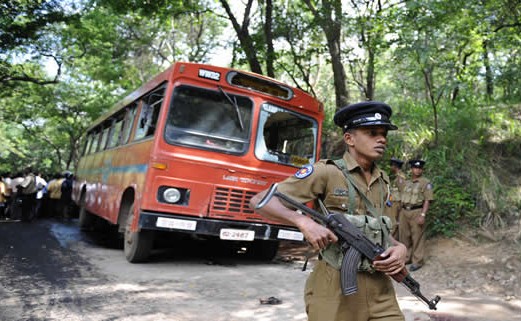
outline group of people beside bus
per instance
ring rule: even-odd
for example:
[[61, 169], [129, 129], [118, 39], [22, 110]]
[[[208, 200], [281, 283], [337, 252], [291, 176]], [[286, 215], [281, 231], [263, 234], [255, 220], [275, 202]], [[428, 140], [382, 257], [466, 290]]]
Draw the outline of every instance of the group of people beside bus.
[[0, 220], [7, 221], [18, 221], [29, 222], [39, 217], [44, 216], [67, 218], [71, 216], [73, 204], [71, 198], [72, 190], [73, 174], [69, 172], [53, 174], [50, 178], [34, 170], [29, 166], [22, 171], [14, 174], [2, 173], [0, 183]]

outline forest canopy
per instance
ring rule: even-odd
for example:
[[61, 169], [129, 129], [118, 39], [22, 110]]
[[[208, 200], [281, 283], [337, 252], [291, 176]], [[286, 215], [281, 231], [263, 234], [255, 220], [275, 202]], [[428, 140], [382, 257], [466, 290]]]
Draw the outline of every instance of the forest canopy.
[[130, 0], [9, 0], [0, 3], [0, 138], [3, 142], [0, 169], [4, 172], [12, 172], [29, 165], [48, 173], [74, 169], [85, 128], [95, 119], [128, 93], [176, 61], [211, 63], [251, 71], [281, 80], [309, 92], [325, 103], [326, 113], [323, 136], [325, 141], [324, 157], [338, 156], [337, 131], [332, 122], [334, 112], [346, 104], [363, 100], [383, 100], [393, 107], [393, 119], [401, 128], [390, 137], [390, 144], [385, 161], [394, 156], [404, 159], [420, 156], [428, 161], [426, 174], [434, 181], [438, 201], [436, 201], [433, 233], [452, 233], [462, 220], [470, 223], [500, 225], [519, 214], [521, 203], [520, 182], [501, 170], [520, 156], [521, 118], [521, 3], [510, 0], [471, 1], [432, 0], [294, 0], [218, 0]]

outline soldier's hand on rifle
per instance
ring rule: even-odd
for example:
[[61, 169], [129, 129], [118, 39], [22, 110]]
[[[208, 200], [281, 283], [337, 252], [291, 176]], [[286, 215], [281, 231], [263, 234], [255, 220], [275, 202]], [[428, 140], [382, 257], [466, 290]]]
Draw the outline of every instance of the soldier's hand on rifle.
[[297, 226], [302, 233], [303, 233], [305, 238], [312, 247], [316, 250], [320, 250], [326, 248], [330, 243], [334, 243], [338, 241], [337, 237], [331, 230], [316, 222], [310, 218], [306, 216], [301, 215]]
[[375, 269], [384, 273], [388, 275], [393, 275], [400, 272], [405, 266], [406, 255], [407, 253], [407, 248], [401, 243], [391, 238], [393, 245], [380, 255], [381, 260], [376, 260], [372, 263]]
[[305, 238], [313, 247], [316, 250], [324, 249], [328, 244], [337, 242], [338, 238], [331, 230], [316, 222], [308, 216], [303, 215], [299, 212], [287, 207], [276, 197], [271, 198], [262, 208], [256, 208], [256, 206], [266, 194], [267, 190], [252, 197], [250, 201], [250, 207], [256, 210], [260, 214], [271, 219], [272, 219], [295, 226], [303, 233]]

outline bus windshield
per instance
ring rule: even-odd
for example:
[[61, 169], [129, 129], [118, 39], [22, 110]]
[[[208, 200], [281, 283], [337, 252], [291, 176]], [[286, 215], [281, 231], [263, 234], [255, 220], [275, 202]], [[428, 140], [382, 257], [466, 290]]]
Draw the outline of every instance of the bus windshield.
[[318, 129], [318, 123], [314, 120], [272, 104], [264, 103], [261, 107], [258, 130], [255, 148], [255, 154], [258, 159], [296, 166], [298, 167], [309, 164], [313, 164], [316, 158], [315, 152], [316, 148]]
[[249, 146], [253, 103], [249, 98], [228, 93], [223, 90], [214, 91], [196, 87], [182, 85], [175, 88], [165, 130], [165, 140], [171, 144], [187, 145], [204, 149], [210, 149], [227, 153], [242, 154], [246, 152]]

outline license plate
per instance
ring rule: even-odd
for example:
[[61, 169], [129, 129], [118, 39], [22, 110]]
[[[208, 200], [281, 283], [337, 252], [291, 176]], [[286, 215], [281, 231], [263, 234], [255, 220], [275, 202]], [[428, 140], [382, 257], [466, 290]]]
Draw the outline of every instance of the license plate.
[[250, 230], [230, 229], [221, 229], [220, 232], [220, 239], [227, 240], [234, 240], [249, 241], [253, 241], [255, 236], [255, 231]]
[[171, 218], [159, 217], [156, 222], [156, 226], [159, 227], [175, 229], [186, 230], [195, 231], [196, 229], [197, 222], [196, 221], [177, 219]]
[[277, 238], [282, 239], [299, 241], [303, 241], [304, 240], [304, 236], [303, 233], [297, 231], [285, 230], [282, 229], [278, 231], [278, 233]]

